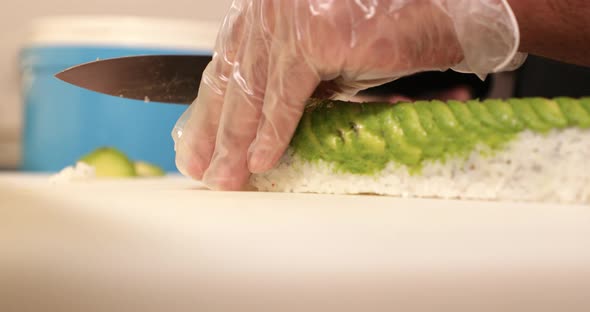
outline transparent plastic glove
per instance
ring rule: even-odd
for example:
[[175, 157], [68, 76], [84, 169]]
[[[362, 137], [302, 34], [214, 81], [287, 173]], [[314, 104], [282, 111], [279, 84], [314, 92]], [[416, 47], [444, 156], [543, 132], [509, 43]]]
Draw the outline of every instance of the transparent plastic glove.
[[516, 53], [519, 43], [519, 32], [515, 18], [506, 0], [235, 0], [219, 33], [212, 61], [204, 72], [198, 97], [179, 121], [173, 132], [179, 170], [215, 190], [240, 190], [247, 182], [251, 173], [260, 173], [271, 169], [283, 155], [301, 118], [306, 100], [316, 91], [326, 97], [346, 99], [363, 89], [382, 84], [410, 74], [425, 71], [453, 69], [484, 76], [492, 72], [518, 67], [524, 60], [524, 56]]

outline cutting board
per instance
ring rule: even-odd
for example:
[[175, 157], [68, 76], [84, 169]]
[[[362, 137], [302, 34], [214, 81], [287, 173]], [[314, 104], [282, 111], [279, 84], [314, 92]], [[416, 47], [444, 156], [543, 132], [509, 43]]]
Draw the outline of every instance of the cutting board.
[[590, 304], [590, 206], [409, 199], [368, 196], [341, 196], [244, 192], [211, 192], [196, 182], [175, 175], [160, 179], [91, 181], [52, 185], [45, 175], [0, 174], [0, 296], [7, 293], [9, 300], [0, 300], [0, 310], [84, 311], [92, 310], [215, 311], [462, 311], [589, 311]]

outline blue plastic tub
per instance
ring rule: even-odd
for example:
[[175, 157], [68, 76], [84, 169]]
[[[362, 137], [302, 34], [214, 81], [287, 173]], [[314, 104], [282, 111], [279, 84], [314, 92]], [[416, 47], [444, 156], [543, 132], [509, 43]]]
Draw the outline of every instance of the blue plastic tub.
[[[176, 172], [173, 141], [170, 134], [175, 123], [188, 106], [153, 103], [147, 103], [100, 94], [85, 90], [58, 80], [53, 75], [69, 67], [98, 59], [136, 55], [161, 54], [188, 54], [211, 55], [214, 37], [199, 38], [198, 33], [217, 30], [211, 25], [182, 23], [131, 18], [91, 17], [75, 18], [64, 17], [44, 20], [31, 43], [22, 50], [21, 59], [23, 78], [24, 122], [23, 136], [22, 171], [55, 172], [75, 163], [81, 156], [101, 146], [113, 146], [122, 150], [133, 159], [153, 162], [169, 172]], [[71, 24], [84, 26], [72, 32], [63, 31], [64, 26]], [[105, 33], [105, 29], [108, 35], [88, 38], [92, 32]], [[209, 27], [191, 32], [187, 27]], [[179, 35], [178, 30], [184, 30], [184, 34]], [[113, 37], [113, 29], [119, 33]], [[168, 28], [158, 26], [165, 24]], [[147, 34], [153, 35], [146, 39]]]

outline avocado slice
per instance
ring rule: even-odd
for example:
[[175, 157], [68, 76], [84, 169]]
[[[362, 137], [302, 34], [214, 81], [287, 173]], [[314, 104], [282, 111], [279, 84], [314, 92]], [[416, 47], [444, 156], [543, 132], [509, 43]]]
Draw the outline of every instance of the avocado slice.
[[383, 135], [387, 143], [388, 148], [391, 155], [400, 162], [407, 165], [417, 165], [420, 161], [422, 157], [423, 151], [419, 148], [408, 143], [401, 123], [394, 115], [392, 111], [388, 114], [383, 115]]
[[142, 177], [161, 177], [166, 175], [166, 173], [163, 169], [156, 165], [148, 162], [142, 161], [137, 161], [133, 163], [135, 164], [134, 165], [137, 176]]
[[529, 99], [535, 112], [539, 115], [541, 119], [550, 124], [556, 128], [564, 128], [568, 126], [568, 122], [566, 118], [562, 112], [560, 107], [556, 101], [539, 97]]
[[80, 161], [90, 166], [94, 167], [96, 176], [100, 178], [118, 178], [133, 177], [137, 176], [135, 165], [124, 153], [117, 149], [112, 147], [102, 147], [82, 157]]
[[585, 97], [580, 99], [580, 103], [585, 110], [590, 114], [590, 97]]
[[469, 109], [466, 103], [452, 100], [448, 102], [449, 107], [453, 113], [457, 120], [467, 132], [475, 134], [486, 135], [493, 131], [493, 130], [483, 125], [480, 121]]
[[570, 124], [578, 126], [582, 128], [590, 128], [590, 114], [584, 109], [579, 101], [569, 97], [559, 97], [554, 100], [559, 104], [562, 111], [568, 120]]
[[451, 110], [447, 104], [440, 101], [431, 101], [429, 104], [434, 120], [437, 124], [439, 128], [443, 133], [447, 135], [451, 135], [458, 134], [464, 131], [464, 130]]
[[408, 103], [402, 103], [396, 105], [393, 109], [396, 113], [405, 134], [410, 142], [413, 142], [420, 146], [423, 146], [427, 144], [429, 139], [428, 137], [428, 133], [425, 131], [420, 122], [420, 117], [418, 113], [412, 104]]
[[419, 121], [423, 129], [428, 136], [428, 142], [424, 145], [423, 143], [423, 152], [425, 156], [433, 157], [438, 156], [444, 153], [445, 147], [445, 137], [443, 133], [439, 128], [429, 107], [430, 103], [426, 101], [416, 101], [413, 105], [419, 117]]
[[535, 112], [531, 104], [528, 100], [522, 99], [509, 99], [508, 102], [512, 107], [516, 116], [529, 128], [535, 131], [543, 133], [548, 131], [552, 128], [550, 124], [542, 120]]
[[525, 127], [523, 122], [515, 116], [512, 106], [507, 102], [495, 99], [489, 99], [484, 102], [488, 110], [497, 121], [501, 124], [504, 129], [511, 131], [522, 131]]
[[485, 104], [477, 100], [471, 100], [466, 102], [467, 106], [470, 110], [473, 115], [474, 116], [479, 119], [481, 123], [485, 126], [502, 132], [507, 130], [501, 123], [497, 121], [494, 117], [489, 111]]

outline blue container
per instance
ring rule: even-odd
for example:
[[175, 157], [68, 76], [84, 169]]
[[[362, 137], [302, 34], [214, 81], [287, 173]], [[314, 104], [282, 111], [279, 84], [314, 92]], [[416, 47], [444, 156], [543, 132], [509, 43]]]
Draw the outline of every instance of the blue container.
[[211, 55], [216, 29], [215, 25], [202, 23], [119, 17], [62, 17], [40, 20], [35, 26], [30, 43], [22, 50], [21, 59], [23, 78], [24, 122], [23, 136], [22, 171], [55, 172], [75, 163], [80, 157], [102, 146], [112, 146], [118, 148], [135, 160], [143, 160], [157, 164], [169, 172], [176, 172], [174, 147], [171, 135], [172, 127], [188, 106], [144, 102], [119, 98], [88, 91], [58, 80], [54, 75], [68, 67], [100, 59], [137, 55], [162, 54], [188, 54]]

